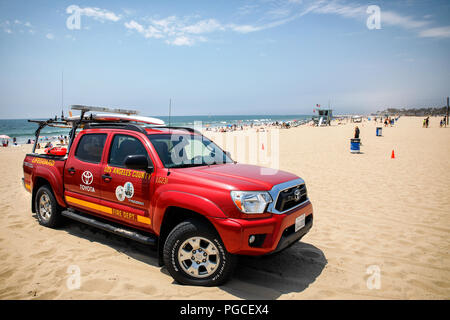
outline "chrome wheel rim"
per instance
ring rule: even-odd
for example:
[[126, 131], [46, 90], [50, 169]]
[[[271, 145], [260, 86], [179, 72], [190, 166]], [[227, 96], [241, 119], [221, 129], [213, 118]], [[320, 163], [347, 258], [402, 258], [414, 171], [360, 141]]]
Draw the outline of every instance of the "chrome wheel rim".
[[220, 262], [219, 249], [209, 240], [202, 237], [191, 237], [182, 243], [178, 250], [178, 261], [184, 272], [195, 278], [205, 278], [213, 274], [218, 268]]
[[50, 219], [52, 212], [52, 207], [50, 197], [45, 193], [41, 195], [39, 202], [39, 211], [40, 215], [45, 222], [46, 222]]

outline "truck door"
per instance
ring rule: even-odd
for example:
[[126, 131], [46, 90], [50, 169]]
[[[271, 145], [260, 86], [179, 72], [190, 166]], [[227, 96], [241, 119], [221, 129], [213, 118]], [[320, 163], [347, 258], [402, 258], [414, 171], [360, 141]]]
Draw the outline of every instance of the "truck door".
[[149, 153], [144, 143], [140, 140], [139, 136], [132, 133], [117, 133], [112, 136], [107, 153], [107, 158], [103, 165], [101, 186], [102, 192], [103, 204], [108, 207], [112, 208], [114, 218], [120, 220], [121, 222], [142, 228], [149, 228], [151, 224], [149, 207], [150, 209], [151, 182], [150, 182], [151, 172], [145, 171], [127, 169], [124, 163], [127, 156], [132, 155], [145, 155], [148, 159], [150, 165], [153, 166]]
[[104, 150], [105, 142], [107, 137], [107, 133], [88, 133], [86, 134], [80, 133], [80, 137], [76, 146], [75, 150], [71, 150], [66, 162], [64, 170], [65, 201], [71, 206], [78, 208], [83, 211], [101, 213], [99, 204], [101, 197], [101, 173], [102, 166], [101, 162]]

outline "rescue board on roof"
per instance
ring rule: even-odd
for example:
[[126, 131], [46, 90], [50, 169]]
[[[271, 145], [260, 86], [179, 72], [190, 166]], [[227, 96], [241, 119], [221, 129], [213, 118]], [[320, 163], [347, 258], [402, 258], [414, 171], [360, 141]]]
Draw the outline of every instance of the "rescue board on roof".
[[[163, 125], [166, 123], [162, 120], [157, 118], [141, 116], [133, 115], [118, 114], [110, 113], [92, 113], [84, 118], [95, 120], [101, 122], [118, 122], [125, 121], [141, 123], [157, 125]], [[74, 116], [66, 118], [73, 121], [75, 120], [79, 120], [81, 116]]]

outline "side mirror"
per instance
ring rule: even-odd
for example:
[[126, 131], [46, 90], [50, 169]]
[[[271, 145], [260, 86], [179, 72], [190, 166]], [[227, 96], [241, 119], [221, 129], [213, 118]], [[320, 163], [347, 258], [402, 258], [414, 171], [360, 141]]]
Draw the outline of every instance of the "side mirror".
[[147, 156], [143, 155], [128, 155], [125, 160], [125, 164], [126, 168], [136, 170], [144, 170], [148, 172], [152, 172], [154, 167], [150, 166], [148, 161]]

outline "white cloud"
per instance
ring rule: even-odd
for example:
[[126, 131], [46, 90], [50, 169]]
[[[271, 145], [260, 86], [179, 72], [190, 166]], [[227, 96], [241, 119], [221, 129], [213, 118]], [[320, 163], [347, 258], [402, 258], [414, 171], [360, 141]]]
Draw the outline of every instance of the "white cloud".
[[246, 5], [239, 7], [237, 10], [237, 14], [242, 16], [251, 14], [256, 11], [256, 10], [258, 7], [258, 5]]
[[270, 17], [274, 19], [283, 18], [288, 16], [291, 15], [292, 11], [293, 10], [289, 7], [281, 6], [282, 7], [275, 8], [268, 11], [267, 12], [266, 14]]
[[439, 27], [426, 29], [420, 32], [419, 35], [421, 37], [443, 38], [450, 38], [450, 26], [445, 26], [447, 27]]
[[153, 26], [148, 26], [146, 29], [144, 26], [133, 20], [124, 24], [127, 29], [131, 30], [135, 30], [146, 38], [154, 38], [158, 39], [163, 37], [163, 34], [157, 29]]
[[145, 31], [144, 27], [140, 24], [133, 20], [129, 21], [131, 22], [127, 22], [124, 24], [127, 29], [135, 29], [137, 32], [142, 33]]
[[[200, 41], [208, 41], [202, 35], [228, 31], [246, 34], [274, 28], [292, 22], [307, 14], [319, 14], [336, 15], [345, 18], [360, 20], [363, 28], [368, 17], [367, 4], [336, 0], [326, 0], [306, 1], [298, 0], [280, 1], [267, 1], [265, 9], [261, 4], [255, 5], [245, 5], [237, 8], [236, 16], [240, 19], [252, 17], [259, 13], [259, 18], [255, 18], [254, 23], [248, 22], [233, 22], [224, 24], [213, 18], [202, 19], [198, 16], [188, 16], [180, 18], [174, 15], [163, 18], [148, 18], [140, 20], [146, 22], [139, 22], [133, 20], [123, 23], [128, 30], [137, 32], [146, 38], [164, 39], [166, 43], [179, 46], [191, 46]], [[447, 27], [425, 29], [433, 22], [429, 19], [411, 17], [392, 11], [381, 9], [381, 25], [393, 26], [408, 30], [415, 30], [422, 37], [449, 37]]]
[[401, 27], [405, 29], [412, 29], [424, 27], [430, 23], [430, 21], [426, 21], [417, 19], [415, 19], [412, 17], [406, 16], [402, 16], [394, 12], [388, 11], [381, 11], [381, 23], [387, 23], [388, 25], [397, 26]]
[[6, 33], [11, 34], [15, 34], [19, 33], [20, 34], [24, 34], [27, 30], [29, 34], [34, 34], [35, 32], [34, 27], [32, 26], [30, 22], [25, 22], [25, 23], [19, 20], [16, 19], [11, 22], [8, 20], [1, 22], [0, 23], [0, 28]]
[[231, 24], [227, 26], [232, 30], [239, 33], [247, 33], [259, 31], [263, 29], [263, 27], [254, 26], [250, 25], [239, 25]]
[[52, 40], [56, 37], [51, 33], [47, 33], [46, 36], [47, 39]]
[[229, 24], [227, 27], [233, 31], [240, 33], [248, 33], [260, 31], [273, 28], [279, 26], [283, 25], [296, 19], [308, 13], [309, 9], [306, 10], [286, 18], [282, 19], [274, 20], [274, 21], [258, 25], [243, 24], [239, 25], [233, 24]]
[[325, 1], [321, 1], [310, 7], [312, 8], [310, 11], [314, 13], [325, 14], [332, 14], [339, 15], [345, 17], [349, 17], [353, 18], [358, 17], [362, 17], [366, 15], [367, 6], [353, 5], [355, 6], [347, 5], [342, 5], [336, 2], [326, 3], [325, 5], [321, 5]]
[[166, 43], [178, 46], [192, 46], [195, 42], [195, 40], [191, 38], [184, 36], [179, 36], [181, 37], [176, 37], [173, 41], [167, 40]]
[[217, 20], [213, 19], [209, 19], [205, 20], [202, 20], [194, 24], [186, 26], [181, 29], [184, 32], [192, 34], [200, 34], [209, 33], [217, 31], [224, 30], [224, 28]]
[[147, 25], [144, 25], [134, 20], [124, 23], [124, 26], [129, 30], [135, 31], [147, 38], [152, 38], [159, 39], [164, 38], [166, 43], [169, 44], [179, 46], [191, 46], [198, 42], [205, 42], [207, 39], [200, 35], [226, 29], [216, 19], [207, 19], [198, 21], [194, 23], [189, 23], [188, 18], [180, 19], [175, 16], [169, 16], [162, 19], [147, 19]]
[[80, 13], [88, 17], [91, 17], [97, 20], [102, 21], [108, 20], [111, 21], [116, 22], [120, 20], [120, 16], [117, 15], [113, 12], [104, 9], [87, 7], [86, 8], [80, 9]]
[[[312, 13], [323, 14], [332, 14], [341, 16], [347, 18], [353, 18], [363, 20], [367, 19], [368, 16], [366, 12], [367, 5], [362, 5], [356, 4], [352, 5], [344, 4], [335, 1], [331, 2], [321, 0], [314, 4], [311, 10]], [[425, 20], [403, 15], [393, 11], [385, 10], [381, 7], [381, 26], [385, 25], [399, 27], [407, 30], [414, 29], [420, 29], [427, 26], [432, 22], [429, 20]]]

